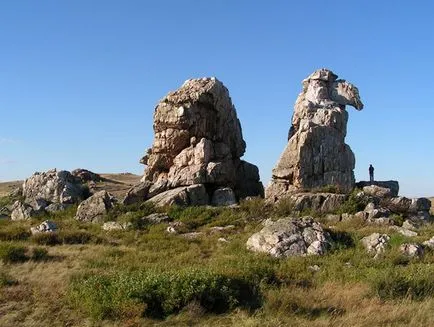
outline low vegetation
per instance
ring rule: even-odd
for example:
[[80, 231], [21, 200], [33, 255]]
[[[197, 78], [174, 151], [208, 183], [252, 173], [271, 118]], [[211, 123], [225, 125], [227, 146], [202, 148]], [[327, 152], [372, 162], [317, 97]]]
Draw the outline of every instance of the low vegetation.
[[[76, 222], [73, 209], [58, 214], [22, 222], [0, 221], [0, 326], [272, 326], [434, 326], [434, 253], [427, 250], [422, 259], [409, 259], [400, 255], [398, 249], [401, 244], [411, 241], [421, 242], [434, 235], [434, 225], [430, 224], [420, 230], [418, 237], [408, 238], [383, 227], [370, 225], [360, 220], [341, 221], [330, 226], [320, 217], [334, 240], [334, 246], [327, 255], [278, 259], [245, 250], [245, 242], [249, 236], [262, 228], [261, 222], [265, 217], [275, 220], [288, 214], [292, 205], [283, 201], [276, 207], [266, 206], [262, 199], [254, 199], [234, 208], [179, 207], [157, 208], [147, 205], [119, 206], [105, 219], [132, 223], [132, 230], [104, 231], [99, 224]], [[390, 246], [381, 259], [373, 259], [361, 246], [359, 239], [374, 232], [388, 232], [391, 237]], [[201, 232], [192, 238], [166, 232], [167, 224], [148, 224], [139, 218], [154, 212], [167, 212], [181, 233]], [[30, 227], [47, 218], [54, 220], [59, 228], [59, 232], [33, 235], [28, 232]], [[345, 208], [357, 209], [357, 200], [351, 197]], [[233, 225], [225, 230], [212, 227]]]

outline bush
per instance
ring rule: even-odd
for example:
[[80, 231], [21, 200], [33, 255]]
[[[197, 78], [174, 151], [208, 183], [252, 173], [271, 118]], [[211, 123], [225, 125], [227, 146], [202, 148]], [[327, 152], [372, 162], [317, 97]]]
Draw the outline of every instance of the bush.
[[22, 226], [18, 226], [12, 223], [6, 226], [2, 226], [2, 228], [0, 231], [0, 241], [13, 241], [26, 240], [30, 237], [31, 233], [27, 229]]
[[211, 209], [204, 206], [197, 206], [185, 207], [173, 206], [169, 208], [168, 215], [175, 220], [181, 221], [186, 224], [187, 229], [192, 230], [209, 223], [216, 217], [218, 216], [221, 210], [220, 208]]
[[348, 198], [336, 211], [337, 214], [344, 214], [342, 213], [354, 214], [360, 211], [364, 210], [364, 209], [366, 205], [363, 200], [359, 197], [357, 197], [357, 193], [360, 191], [356, 189], [352, 192]]
[[62, 243], [65, 244], [85, 244], [93, 242], [94, 243], [100, 243], [100, 238], [87, 231], [83, 231], [79, 230], [77, 231], [63, 231], [59, 232], [59, 237]]
[[23, 262], [27, 260], [28, 258], [26, 255], [26, 247], [9, 243], [4, 243], [0, 244], [0, 258], [3, 262], [4, 263], [12, 263]]
[[48, 259], [49, 258], [47, 249], [36, 247], [32, 249], [32, 253], [31, 258], [33, 261], [44, 261]]
[[4, 271], [0, 271], [0, 287], [16, 285], [19, 282]]
[[286, 216], [291, 215], [294, 209], [294, 204], [293, 200], [289, 197], [288, 197], [281, 199], [275, 206], [274, 211], [277, 216]]
[[38, 233], [32, 236], [31, 238], [33, 242], [39, 245], [51, 246], [61, 244], [62, 242], [57, 232], [41, 232], [43, 233]]
[[197, 303], [207, 311], [221, 313], [238, 306], [257, 306], [260, 298], [256, 286], [242, 279], [233, 278], [203, 270], [186, 270], [182, 271], [166, 272], [137, 271], [133, 273], [118, 273], [111, 275], [79, 275], [72, 278], [69, 292], [72, 302], [86, 311], [95, 319], [117, 318], [129, 313], [124, 311], [131, 307], [135, 307], [139, 304], [145, 305], [143, 314], [156, 318], [161, 318], [173, 313], [179, 312], [183, 308], [193, 302]]
[[102, 242], [101, 238], [87, 231], [77, 230], [71, 231], [65, 231], [55, 232], [39, 233], [32, 236], [32, 241], [37, 244], [41, 245], [52, 246], [62, 244], [81, 244], [94, 243], [98, 244]]
[[419, 265], [412, 265], [405, 267], [396, 267], [393, 269], [382, 270], [372, 276], [370, 280], [371, 286], [374, 292], [382, 299], [388, 300], [386, 299], [408, 298], [420, 300], [426, 297], [431, 297], [434, 292], [434, 275], [432, 270], [429, 266]]

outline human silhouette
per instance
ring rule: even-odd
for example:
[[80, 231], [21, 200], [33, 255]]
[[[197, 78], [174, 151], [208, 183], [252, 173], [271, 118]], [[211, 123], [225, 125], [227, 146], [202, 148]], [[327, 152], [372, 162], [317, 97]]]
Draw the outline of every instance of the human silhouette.
[[371, 183], [374, 182], [374, 168], [371, 163], [369, 167], [369, 171], [370, 181]]

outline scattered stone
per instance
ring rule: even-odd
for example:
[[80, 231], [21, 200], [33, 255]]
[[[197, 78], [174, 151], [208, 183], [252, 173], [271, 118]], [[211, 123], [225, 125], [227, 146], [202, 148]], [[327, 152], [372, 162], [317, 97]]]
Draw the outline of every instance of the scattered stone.
[[220, 237], [218, 240], [218, 242], [225, 243], [229, 243], [227, 239]]
[[[170, 93], [157, 105], [154, 115], [154, 140], [152, 146], [141, 159], [141, 163], [147, 165], [140, 187], [134, 187], [127, 195], [123, 203], [130, 203], [150, 199], [164, 192], [169, 192], [174, 189], [185, 188], [194, 185], [207, 185], [206, 190], [210, 191], [219, 188], [232, 188], [237, 198], [244, 198], [248, 196], [263, 196], [263, 187], [259, 177], [259, 171], [257, 167], [240, 159], [244, 154], [246, 146], [242, 136], [241, 126], [227, 89], [221, 82], [214, 78], [197, 79], [187, 80], [180, 89]], [[204, 200], [209, 204], [213, 193], [209, 193], [206, 197], [192, 198], [187, 205], [202, 205]]]
[[346, 213], [343, 213], [341, 216], [341, 220], [344, 221], [348, 221], [354, 219], [354, 215]]
[[181, 236], [187, 239], [195, 239], [205, 234], [202, 232], [189, 232], [191, 233], [187, 233], [181, 234]]
[[37, 213], [30, 205], [26, 203], [22, 203], [21, 201], [14, 201], [16, 202], [12, 205], [11, 212], [11, 220], [14, 221], [23, 220], [27, 220], [31, 219], [31, 217], [36, 215]]
[[56, 232], [58, 228], [57, 229], [57, 225], [54, 222], [49, 220], [46, 220], [39, 225], [35, 227], [31, 227], [30, 230], [32, 234], [32, 235], [40, 233], [45, 233]]
[[308, 269], [314, 272], [317, 272], [321, 270], [321, 269], [318, 265], [314, 265], [312, 266], [308, 266]]
[[390, 239], [390, 237], [386, 234], [385, 234], [374, 233], [364, 238], [363, 237], [361, 241], [368, 253], [370, 253], [374, 254], [374, 258], [378, 258], [380, 254], [384, 252], [388, 243]]
[[[376, 186], [380, 188], [390, 189], [390, 195], [387, 196], [390, 196], [397, 197], [399, 192], [399, 185], [398, 181], [395, 181], [391, 180], [389, 181], [376, 181], [372, 182], [368, 181], [361, 181], [356, 183], [356, 187], [364, 190], [365, 187]], [[381, 195], [377, 195], [375, 196], [379, 196]], [[374, 195], [376, 194], [371, 194]]]
[[394, 225], [394, 223], [393, 219], [385, 217], [381, 217], [379, 218], [368, 221], [370, 222], [379, 225]]
[[79, 204], [75, 218], [80, 221], [93, 222], [100, 222], [103, 218], [106, 213], [113, 207], [116, 201], [114, 197], [109, 193], [104, 190], [96, 193]]
[[237, 204], [237, 202], [236, 197], [234, 192], [231, 188], [227, 187], [223, 188], [218, 188], [218, 189], [214, 191], [213, 196], [212, 194], [211, 204], [215, 206], [228, 206], [232, 205]]
[[434, 250], [434, 236], [432, 237], [428, 240], [424, 242], [423, 241], [423, 245], [433, 250]]
[[236, 227], [233, 225], [228, 225], [226, 226], [215, 226], [210, 228], [211, 233], [220, 232], [233, 229]]
[[334, 185], [338, 187], [340, 191], [347, 192], [352, 190], [355, 182], [354, 177], [355, 157], [349, 146], [345, 144], [348, 116], [345, 106], [350, 105], [361, 111], [363, 107], [357, 88], [344, 80], [337, 79], [337, 75], [326, 69], [321, 69], [316, 71], [303, 81], [303, 89], [295, 104], [292, 122], [288, 137], [288, 143], [272, 173], [272, 180], [266, 191], [266, 198], [274, 202], [291, 193]]
[[248, 240], [246, 244], [248, 249], [257, 252], [264, 252], [276, 257], [301, 256], [309, 254], [318, 255], [324, 254], [330, 245], [331, 239], [330, 235], [324, 231], [320, 224], [316, 222], [309, 216], [304, 218], [290, 218], [280, 219], [272, 224], [263, 228], [260, 232], [253, 234]]
[[404, 243], [406, 244], [402, 244], [399, 249], [402, 254], [411, 258], [419, 258], [423, 256], [424, 252], [423, 248], [420, 244], [412, 243]]
[[171, 218], [165, 213], [154, 213], [142, 218], [141, 219], [151, 224], [169, 223], [171, 220]]
[[409, 237], [413, 237], [418, 236], [418, 233], [414, 231], [401, 227], [397, 226], [391, 226], [390, 228], [404, 236]]
[[402, 227], [409, 230], [416, 230], [422, 226], [423, 222], [422, 220], [410, 219], [408, 219], [403, 222]]
[[182, 222], [177, 221], [175, 222], [171, 222], [169, 226], [167, 227], [166, 232], [170, 234], [177, 234], [179, 233], [179, 229], [181, 229], [186, 225]]
[[339, 222], [341, 219], [341, 215], [337, 214], [327, 214], [325, 217], [325, 219], [329, 222]]
[[70, 206], [69, 204], [57, 203], [53, 203], [45, 207], [45, 211], [50, 212], [55, 212], [62, 211], [66, 209]]
[[119, 230], [126, 230], [132, 227], [132, 224], [128, 222], [122, 223], [114, 221], [108, 221], [110, 222], [106, 222], [102, 225], [102, 229], [106, 231]]

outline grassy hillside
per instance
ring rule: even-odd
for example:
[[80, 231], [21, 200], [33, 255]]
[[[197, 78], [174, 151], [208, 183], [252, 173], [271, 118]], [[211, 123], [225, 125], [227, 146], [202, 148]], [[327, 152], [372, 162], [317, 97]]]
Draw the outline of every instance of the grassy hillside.
[[[135, 230], [106, 232], [97, 224], [78, 223], [73, 219], [74, 208], [63, 213], [23, 222], [0, 221], [0, 257], [3, 263], [0, 267], [0, 326], [242, 326], [434, 326], [434, 253], [428, 251], [422, 260], [410, 260], [399, 255], [397, 248], [405, 241], [423, 241], [434, 235], [434, 225], [429, 225], [420, 230], [420, 236], [409, 238], [392, 232], [386, 227], [368, 225], [361, 221], [339, 222], [330, 230], [337, 244], [330, 253], [322, 257], [305, 257], [277, 259], [247, 251], [244, 244], [249, 236], [262, 228], [260, 220], [267, 217], [276, 219], [287, 214], [285, 203], [275, 208], [266, 207], [260, 199], [244, 203], [238, 208], [162, 208], [174, 221], [183, 222], [182, 232], [200, 232], [194, 238], [166, 233], [167, 224], [141, 225], [139, 218], [157, 210], [148, 205], [119, 207], [106, 218], [132, 222]], [[391, 244], [384, 258], [375, 261], [361, 248], [359, 239], [375, 231], [388, 233], [391, 237]], [[46, 218], [56, 221], [60, 229], [58, 233], [35, 236], [28, 234], [29, 227]], [[211, 227], [234, 225], [220, 232]], [[317, 217], [327, 227], [329, 223]]]

